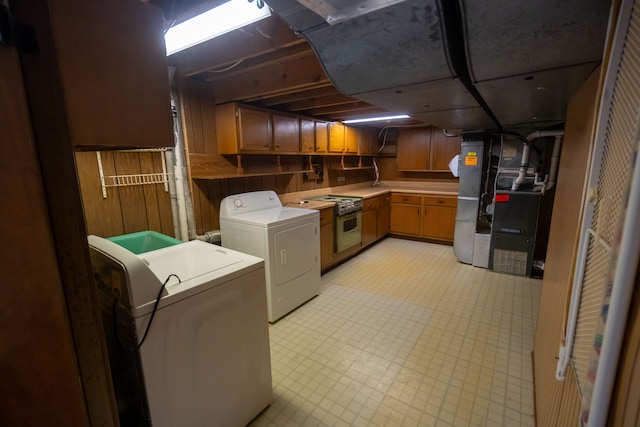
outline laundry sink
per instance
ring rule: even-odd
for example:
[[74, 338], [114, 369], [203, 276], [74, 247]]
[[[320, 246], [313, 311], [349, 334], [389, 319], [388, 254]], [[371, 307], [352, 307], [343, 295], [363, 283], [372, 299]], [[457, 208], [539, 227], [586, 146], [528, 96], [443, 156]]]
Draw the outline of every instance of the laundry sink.
[[181, 240], [151, 230], [137, 232], [107, 238], [107, 240], [111, 241], [121, 246], [135, 254], [139, 254], [183, 243]]

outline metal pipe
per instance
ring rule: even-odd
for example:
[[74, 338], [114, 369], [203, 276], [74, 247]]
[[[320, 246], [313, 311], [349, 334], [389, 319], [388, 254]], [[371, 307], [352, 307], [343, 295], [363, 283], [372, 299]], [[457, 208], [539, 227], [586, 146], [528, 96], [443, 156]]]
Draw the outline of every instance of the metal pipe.
[[555, 135], [554, 145], [551, 162], [550, 166], [549, 177], [543, 188], [542, 195], [547, 190], [551, 189], [555, 185], [556, 181], [559, 164], [559, 160], [563, 135]]
[[[180, 220], [178, 212], [177, 197], [176, 193], [175, 178], [173, 175], [171, 180], [169, 178], [169, 192], [171, 205], [172, 217], [174, 228], [174, 235], [178, 238], [182, 239], [180, 228]], [[168, 150], [162, 154], [166, 157], [167, 164], [172, 165], [174, 164], [174, 156], [172, 150]]]
[[[512, 184], [511, 191], [517, 191], [520, 186], [525, 180], [528, 167], [530, 151], [530, 145], [533, 140], [537, 138], [555, 136], [557, 141], [557, 137], [561, 137], [565, 134], [563, 130], [548, 130], [546, 131], [535, 131], [530, 134], [526, 138], [528, 142], [524, 142], [521, 165], [518, 175], [514, 180]], [[556, 170], [557, 168], [557, 158], [556, 160]], [[558, 160], [559, 158], [559, 150], [558, 152]], [[552, 160], [552, 167], [553, 165], [553, 158]], [[554, 184], [555, 182], [555, 175], [554, 177]], [[554, 148], [554, 154], [555, 152], [555, 146]]]
[[189, 240], [189, 235], [187, 223], [187, 216], [185, 188], [184, 186], [186, 171], [184, 165], [184, 148], [183, 138], [181, 130], [181, 113], [179, 107], [178, 96], [176, 92], [171, 91], [171, 98], [175, 112], [174, 123], [174, 136], [175, 140], [174, 157], [174, 176], [176, 195], [176, 200], [177, 214], [179, 221], [179, 238], [184, 241]]
[[175, 146], [173, 159], [174, 173], [173, 188], [175, 192], [175, 204], [172, 197], [172, 209], [174, 216], [174, 225], [177, 219], [177, 234], [181, 240], [185, 241], [192, 240], [198, 240], [218, 245], [221, 241], [220, 230], [209, 231], [202, 235], [198, 235], [196, 230], [192, 199], [189, 186], [184, 147], [184, 141], [180, 124], [182, 116], [178, 106], [179, 102], [179, 97], [177, 93], [172, 90], [171, 98], [175, 113], [174, 120], [174, 130]]
[[519, 187], [525, 180], [528, 167], [529, 156], [530, 152], [530, 144], [526, 142], [523, 146], [523, 150], [522, 155], [521, 164], [518, 176], [515, 178], [512, 184], [511, 191], [517, 191]]

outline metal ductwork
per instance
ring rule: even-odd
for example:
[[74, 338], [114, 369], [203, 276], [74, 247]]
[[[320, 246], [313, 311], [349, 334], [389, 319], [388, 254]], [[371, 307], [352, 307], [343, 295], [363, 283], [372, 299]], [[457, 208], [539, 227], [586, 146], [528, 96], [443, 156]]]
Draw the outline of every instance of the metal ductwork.
[[496, 128], [525, 129], [550, 127], [564, 121], [568, 99], [601, 60], [611, 2], [600, 0], [583, 0], [522, 2], [509, 0], [488, 0], [484, 1], [396, 0], [351, 1], [345, 0], [269, 0], [270, 7], [309, 42], [331, 81], [343, 93], [397, 113], [405, 113], [417, 120], [442, 128], [473, 129]]

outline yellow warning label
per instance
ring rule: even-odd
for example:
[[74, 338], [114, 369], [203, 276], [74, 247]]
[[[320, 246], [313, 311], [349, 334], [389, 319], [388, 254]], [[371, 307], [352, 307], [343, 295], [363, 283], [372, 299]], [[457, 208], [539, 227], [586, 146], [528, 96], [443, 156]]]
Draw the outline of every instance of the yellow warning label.
[[476, 156], [466, 156], [465, 159], [465, 165], [470, 166], [476, 166], [477, 164], [478, 157]]

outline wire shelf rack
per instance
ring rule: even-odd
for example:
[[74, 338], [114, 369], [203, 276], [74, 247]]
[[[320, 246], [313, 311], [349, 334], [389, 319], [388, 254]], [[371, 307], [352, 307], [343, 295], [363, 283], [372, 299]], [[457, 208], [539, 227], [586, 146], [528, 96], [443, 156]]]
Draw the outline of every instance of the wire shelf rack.
[[167, 148], [155, 148], [151, 149], [122, 150], [128, 152], [156, 152], [160, 153], [162, 168], [162, 172], [138, 174], [104, 175], [101, 154], [98, 150], [96, 153], [98, 166], [103, 198], [107, 199], [107, 188], [143, 185], [159, 184], [163, 184], [166, 192], [169, 192], [169, 181], [171, 178], [171, 173], [167, 172], [165, 153], [171, 150]]

